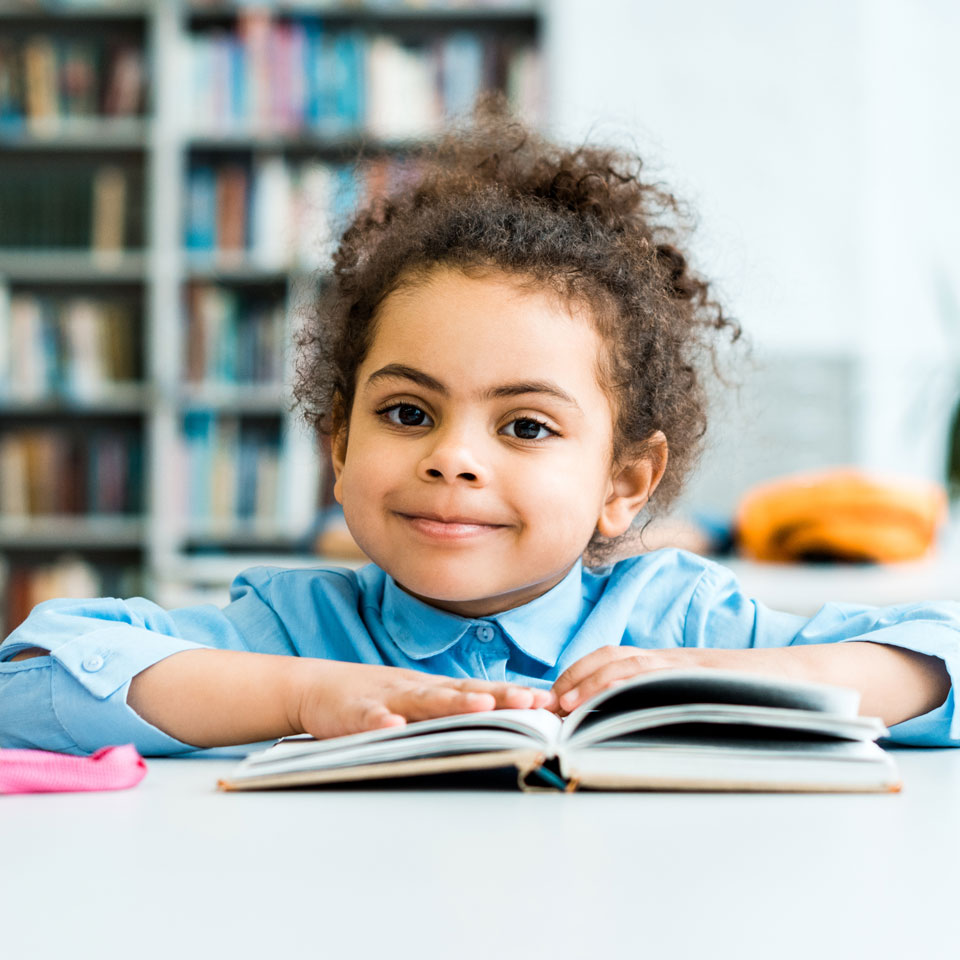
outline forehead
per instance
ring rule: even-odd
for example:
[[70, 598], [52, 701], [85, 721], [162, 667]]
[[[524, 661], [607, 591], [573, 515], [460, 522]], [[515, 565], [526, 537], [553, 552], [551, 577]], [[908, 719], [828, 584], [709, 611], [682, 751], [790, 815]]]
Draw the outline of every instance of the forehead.
[[388, 363], [400, 363], [437, 373], [446, 382], [475, 385], [504, 380], [540, 377], [563, 381], [568, 388], [584, 392], [599, 389], [598, 366], [600, 339], [589, 311], [583, 306], [565, 303], [554, 291], [526, 283], [498, 271], [470, 277], [455, 269], [438, 268], [423, 277], [407, 283], [386, 298], [379, 309], [372, 346], [360, 370], [361, 386], [364, 376]]

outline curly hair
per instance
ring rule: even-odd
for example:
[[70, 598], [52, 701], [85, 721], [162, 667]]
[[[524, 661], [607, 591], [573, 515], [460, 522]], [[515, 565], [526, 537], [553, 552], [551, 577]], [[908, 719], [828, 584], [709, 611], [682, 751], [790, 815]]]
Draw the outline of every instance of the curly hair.
[[[393, 193], [373, 199], [353, 217], [334, 254], [332, 279], [300, 334], [294, 396], [306, 420], [325, 436], [347, 424], [356, 388], [356, 373], [371, 345], [379, 306], [387, 296], [440, 264], [472, 274], [493, 269], [554, 291], [569, 303], [587, 304], [605, 347], [598, 374], [615, 410], [613, 461], [643, 453], [644, 444], [659, 430], [667, 437], [668, 466], [646, 514], [660, 514], [675, 497], [699, 455], [706, 426], [706, 398], [703, 383], [704, 357], [716, 368], [716, 338], [725, 331], [735, 341], [741, 331], [712, 296], [707, 281], [693, 272], [680, 246], [686, 231], [679, 201], [661, 185], [641, 179], [641, 159], [610, 148], [587, 146], [565, 148], [536, 134], [508, 113], [500, 98], [481, 102], [470, 125], [453, 129], [415, 153], [416, 176]], [[586, 562], [602, 563], [619, 545], [595, 536], [585, 555]]]

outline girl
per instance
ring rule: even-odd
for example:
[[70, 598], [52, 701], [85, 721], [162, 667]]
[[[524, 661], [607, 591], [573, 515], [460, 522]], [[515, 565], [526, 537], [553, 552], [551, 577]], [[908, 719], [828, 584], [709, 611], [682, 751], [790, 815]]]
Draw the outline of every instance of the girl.
[[357, 215], [336, 252], [333, 288], [302, 338], [297, 396], [309, 421], [332, 440], [336, 493], [352, 535], [374, 563], [356, 572], [323, 566], [308, 570], [257, 568], [239, 575], [225, 609], [207, 606], [168, 612], [143, 599], [61, 600], [42, 604], [0, 647], [0, 745], [86, 753], [106, 744], [132, 742], [147, 755], [258, 741], [300, 732], [326, 737], [446, 714], [506, 707], [548, 707], [564, 713], [609, 684], [645, 671], [690, 666], [735, 668], [846, 685], [861, 691], [863, 713], [881, 716], [901, 743], [960, 744], [950, 680], [960, 668], [960, 609], [950, 603], [878, 609], [828, 605], [811, 619], [773, 612], [743, 595], [726, 569], [692, 554], [670, 549], [604, 564], [627, 546], [637, 518], [666, 508], [696, 456], [706, 420], [699, 365], [712, 356], [716, 335], [738, 333], [689, 266], [663, 216], [677, 209], [673, 196], [639, 178], [639, 163], [600, 149], [562, 150], [489, 109], [468, 132], [448, 137], [424, 157], [421, 177]]

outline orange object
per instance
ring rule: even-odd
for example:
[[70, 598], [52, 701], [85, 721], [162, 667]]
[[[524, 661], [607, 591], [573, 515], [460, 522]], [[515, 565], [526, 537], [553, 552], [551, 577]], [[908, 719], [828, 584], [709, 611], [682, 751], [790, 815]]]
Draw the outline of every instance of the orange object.
[[899, 562], [919, 558], [929, 551], [947, 514], [947, 495], [941, 486], [923, 481], [879, 478], [850, 467], [820, 472], [794, 475], [755, 487], [744, 496], [737, 511], [736, 526], [741, 553], [755, 560], [775, 562], [822, 560], [865, 562]]

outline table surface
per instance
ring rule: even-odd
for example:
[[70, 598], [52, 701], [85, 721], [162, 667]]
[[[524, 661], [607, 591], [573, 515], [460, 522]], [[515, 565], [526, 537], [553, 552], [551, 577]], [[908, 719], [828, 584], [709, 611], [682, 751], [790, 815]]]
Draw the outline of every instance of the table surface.
[[228, 758], [150, 759], [146, 780], [128, 792], [0, 797], [0, 910], [4, 958], [252, 958], [275, 957], [560, 958], [603, 957], [923, 958], [957, 958], [956, 918], [960, 909], [960, 751], [895, 749], [905, 788], [895, 795], [776, 795], [651, 793], [535, 794], [474, 790], [358, 790], [221, 793], [214, 785], [237, 761]]

